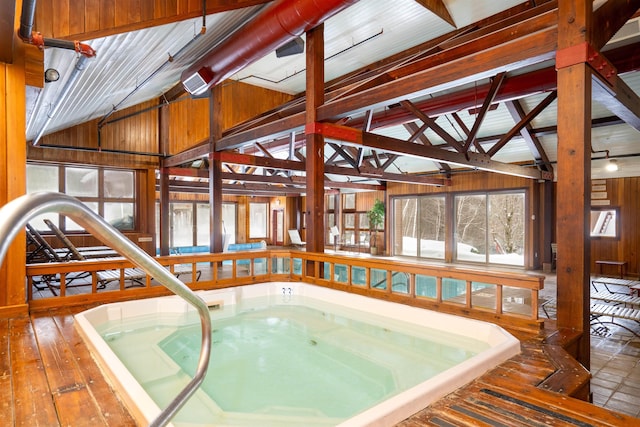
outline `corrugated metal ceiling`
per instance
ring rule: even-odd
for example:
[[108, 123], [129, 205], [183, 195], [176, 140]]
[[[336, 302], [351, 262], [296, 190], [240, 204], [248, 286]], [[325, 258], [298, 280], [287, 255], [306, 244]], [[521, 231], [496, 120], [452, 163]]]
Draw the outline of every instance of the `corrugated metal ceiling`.
[[[201, 18], [194, 19], [95, 40], [87, 42], [98, 52], [97, 58], [93, 58], [63, 102], [59, 111], [47, 128], [48, 133], [104, 116], [116, 106], [120, 109], [159, 97], [164, 92], [178, 83], [182, 70], [222, 40], [258, 11], [260, 6], [207, 16], [207, 32], [172, 62], [167, 62], [200, 32]], [[325, 27], [326, 80], [330, 80], [368, 64], [449, 32], [454, 28], [413, 0], [361, 0], [360, 2], [327, 21]], [[235, 75], [233, 79], [289, 93], [304, 91], [304, 54], [278, 59], [273, 52]], [[46, 49], [45, 66], [58, 69], [61, 75], [59, 82], [47, 84], [44, 90], [29, 88], [27, 140], [33, 138], [42, 127], [76, 62], [76, 53], [57, 49]], [[457, 27], [462, 27], [519, 4], [521, 0], [484, 1], [472, 0], [444, 0]], [[609, 149], [612, 155], [640, 154], [640, 133], [624, 125], [593, 129], [593, 145], [595, 150]], [[502, 103], [496, 110], [489, 112], [479, 131], [480, 137], [503, 134], [515, 124], [513, 119]], [[531, 154], [521, 139], [515, 138], [494, 159], [507, 162], [533, 161]], [[396, 161], [398, 172], [422, 172], [437, 171], [437, 166], [428, 160], [407, 158]], [[532, 122], [534, 127], [554, 126], [556, 121], [555, 101]], [[437, 122], [458, 140], [465, 140], [461, 127], [449, 116], [439, 118]], [[640, 161], [625, 157], [618, 173], [640, 175]], [[551, 160], [556, 160], [556, 136], [540, 137]], [[520, 100], [526, 113], [535, 107], [547, 94], [539, 94]], [[402, 126], [375, 131], [390, 136], [406, 139], [409, 135]], [[622, 77], [635, 92], [640, 93], [640, 73], [632, 73]], [[467, 111], [459, 111], [460, 116], [469, 129], [473, 126], [475, 116]], [[594, 102], [593, 113], [595, 118], [611, 116], [610, 112]], [[434, 144], [444, 143], [435, 133], [430, 130], [425, 133]], [[594, 162], [594, 178], [602, 175], [598, 162]], [[158, 73], [137, 90], [138, 86], [154, 72]], [[635, 37], [626, 30], [624, 43]]]

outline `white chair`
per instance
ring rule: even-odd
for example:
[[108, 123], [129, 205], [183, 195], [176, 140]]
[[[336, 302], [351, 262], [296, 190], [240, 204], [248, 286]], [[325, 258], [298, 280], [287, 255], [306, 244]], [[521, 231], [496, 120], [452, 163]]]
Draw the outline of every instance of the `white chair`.
[[302, 241], [299, 233], [297, 229], [292, 229], [294, 230], [288, 230], [288, 231], [290, 238], [292, 244], [298, 246], [306, 246], [306, 242]]

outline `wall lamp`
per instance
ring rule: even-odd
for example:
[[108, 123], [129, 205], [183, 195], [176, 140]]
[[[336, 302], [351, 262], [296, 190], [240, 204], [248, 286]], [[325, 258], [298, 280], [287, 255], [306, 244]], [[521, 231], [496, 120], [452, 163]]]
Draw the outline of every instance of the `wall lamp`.
[[59, 71], [53, 68], [49, 68], [45, 71], [44, 76], [46, 84], [47, 83], [54, 82], [58, 80], [60, 76]]

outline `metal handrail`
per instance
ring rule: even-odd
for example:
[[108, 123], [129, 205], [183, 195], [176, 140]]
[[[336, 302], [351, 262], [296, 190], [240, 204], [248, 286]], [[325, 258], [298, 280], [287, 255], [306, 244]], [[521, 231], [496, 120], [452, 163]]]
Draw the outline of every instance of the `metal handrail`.
[[197, 369], [193, 378], [158, 416], [151, 422], [150, 426], [165, 426], [200, 386], [207, 372], [211, 348], [211, 324], [209, 311], [205, 302], [190, 289], [154, 259], [123, 235], [115, 228], [77, 199], [62, 193], [42, 192], [22, 196], [9, 202], [0, 209], [0, 266], [3, 261], [11, 243], [19, 233], [23, 232], [28, 221], [38, 215], [46, 213], [59, 213], [71, 218], [105, 243], [109, 244], [119, 253], [177, 295], [183, 298], [198, 310], [201, 323], [202, 335], [201, 339], [202, 343]]

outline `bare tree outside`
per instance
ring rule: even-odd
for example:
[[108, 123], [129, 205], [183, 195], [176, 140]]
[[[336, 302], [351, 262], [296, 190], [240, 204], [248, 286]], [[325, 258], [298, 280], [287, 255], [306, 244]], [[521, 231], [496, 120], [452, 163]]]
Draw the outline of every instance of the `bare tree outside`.
[[455, 207], [456, 211], [455, 220], [455, 238], [457, 246], [457, 258], [462, 259], [478, 261], [478, 257], [472, 254], [487, 254], [486, 229], [486, 195], [460, 195], [455, 197]]
[[489, 225], [491, 232], [491, 237], [495, 246], [495, 253], [509, 254], [516, 253], [522, 254], [524, 246], [524, 194], [512, 194], [500, 194], [490, 195], [489, 201], [490, 205], [490, 221]]

